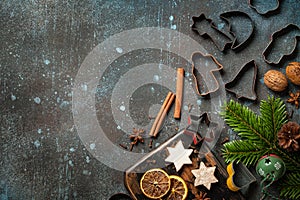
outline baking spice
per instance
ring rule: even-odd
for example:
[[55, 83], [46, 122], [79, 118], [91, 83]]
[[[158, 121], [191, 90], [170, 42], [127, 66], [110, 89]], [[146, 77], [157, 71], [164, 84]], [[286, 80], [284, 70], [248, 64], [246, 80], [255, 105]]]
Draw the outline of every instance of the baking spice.
[[161, 127], [169, 109], [171, 106], [174, 100], [175, 96], [172, 92], [169, 92], [157, 116], [156, 117], [156, 118], [149, 133], [150, 136], [156, 137]]
[[[137, 174], [138, 173], [134, 173], [130, 172], [132, 173], [126, 173], [126, 180], [125, 178], [126, 184], [129, 184], [130, 182], [131, 187], [134, 188], [140, 188], [140, 186], [139, 182], [136, 181], [138, 177]], [[140, 189], [136, 189], [138, 190], [135, 190], [136, 194], [140, 194], [142, 193]]]
[[[193, 157], [191, 159], [192, 161], [192, 165], [186, 165], [182, 168], [180, 176], [187, 182], [190, 183], [193, 183], [194, 181], [194, 177], [191, 171], [191, 170], [196, 169], [199, 167], [197, 160], [197, 158]], [[194, 186], [195, 185], [191, 184], [191, 187], [189, 187], [192, 191], [192, 189]]]
[[209, 152], [205, 154], [205, 157], [209, 166], [216, 166], [217, 164], [216, 160], [214, 158], [213, 154], [210, 152]]
[[176, 90], [175, 106], [174, 117], [175, 119], [179, 119], [181, 115], [181, 108], [183, 92], [184, 78], [184, 70], [183, 68], [179, 68], [177, 69], [177, 73]]
[[119, 144], [119, 146], [126, 150], [127, 150], [127, 146], [126, 146], [123, 144]]
[[195, 198], [192, 200], [210, 200], [210, 198], [206, 197], [207, 193], [202, 191], [199, 192], [195, 194]]
[[145, 131], [143, 129], [139, 129], [133, 128], [133, 132], [129, 137], [131, 141], [132, 139], [132, 142], [130, 144], [130, 151], [132, 151], [134, 145], [137, 145], [140, 141], [140, 143], [144, 143], [144, 140], [142, 136], [140, 135], [143, 134]]
[[295, 105], [298, 110], [299, 106], [300, 92], [300, 91], [295, 92], [297, 93], [293, 93], [291, 92], [289, 93], [290, 97], [290, 98], [287, 99], [287, 102], [292, 104], [296, 104]]
[[148, 146], [150, 147], [148, 148], [152, 148], [153, 144], [153, 139], [151, 139]]

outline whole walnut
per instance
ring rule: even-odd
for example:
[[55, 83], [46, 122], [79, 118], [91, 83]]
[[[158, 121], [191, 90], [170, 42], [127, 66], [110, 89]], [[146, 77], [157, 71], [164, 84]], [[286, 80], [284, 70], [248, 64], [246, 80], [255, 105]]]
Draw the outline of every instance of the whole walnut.
[[281, 92], [285, 90], [287, 88], [288, 84], [287, 78], [285, 76], [282, 72], [275, 70], [270, 70], [266, 72], [264, 76], [264, 82], [266, 86], [272, 90], [277, 92]]
[[296, 85], [300, 85], [300, 62], [292, 62], [288, 64], [286, 68], [286, 75], [289, 80], [294, 84]]

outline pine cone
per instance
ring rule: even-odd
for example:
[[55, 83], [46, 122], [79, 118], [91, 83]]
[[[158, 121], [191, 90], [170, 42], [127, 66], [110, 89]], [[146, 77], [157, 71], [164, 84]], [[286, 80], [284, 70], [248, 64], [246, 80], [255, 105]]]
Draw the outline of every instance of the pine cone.
[[300, 141], [300, 125], [294, 122], [289, 122], [283, 125], [278, 133], [278, 140], [279, 146], [280, 146], [288, 151], [297, 151], [300, 149], [299, 145]]

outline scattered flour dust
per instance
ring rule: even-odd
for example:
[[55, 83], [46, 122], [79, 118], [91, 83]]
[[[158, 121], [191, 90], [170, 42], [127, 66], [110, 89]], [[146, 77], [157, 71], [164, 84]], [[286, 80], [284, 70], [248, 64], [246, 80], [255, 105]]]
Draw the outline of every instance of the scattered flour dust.
[[123, 54], [123, 49], [119, 47], [118, 48], [117, 46], [116, 51], [121, 54], [122, 52]]
[[36, 104], [40, 104], [41, 102], [41, 101], [40, 97], [36, 97], [35, 96], [34, 101]]

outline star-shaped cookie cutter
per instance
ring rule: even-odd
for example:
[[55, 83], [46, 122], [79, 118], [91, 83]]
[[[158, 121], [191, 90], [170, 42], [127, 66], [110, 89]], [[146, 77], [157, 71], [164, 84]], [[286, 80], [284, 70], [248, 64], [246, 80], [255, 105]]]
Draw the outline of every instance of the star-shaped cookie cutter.
[[[232, 50], [237, 51], [241, 50], [247, 44], [248, 44], [254, 32], [254, 22], [248, 14], [241, 11], [237, 11], [233, 10], [235, 11], [230, 11], [221, 13], [219, 17], [227, 23], [226, 29], [222, 30], [212, 20], [208, 18], [202, 13], [198, 17], [194, 16], [192, 17], [193, 23], [191, 27], [193, 31], [194, 31], [203, 37], [208, 37], [215, 45], [220, 51], [225, 51], [229, 46]], [[209, 24], [210, 29], [206, 29], [202, 30], [204, 25], [204, 23]], [[246, 31], [244, 30], [249, 24], [250, 29]], [[231, 18], [239, 19], [237, 23]], [[246, 19], [247, 21], [240, 22], [241, 19]], [[237, 32], [240, 32], [239, 37]]]
[[[225, 34], [217, 28], [217, 26], [213, 23], [212, 19], [210, 19], [205, 16], [203, 13], [198, 16], [193, 16], [192, 18], [193, 22], [192, 27], [191, 25], [192, 30], [199, 34], [200, 36], [207, 37], [213, 42], [220, 51], [224, 51], [232, 42], [232, 38]], [[201, 26], [199, 29], [198, 24], [199, 23], [208, 23], [211, 29], [209, 30], [201, 30]], [[219, 44], [218, 42], [225, 43], [223, 44]], [[219, 39], [217, 41], [215, 38], [215, 37]], [[208, 33], [208, 31], [211, 31], [211, 33]]]

